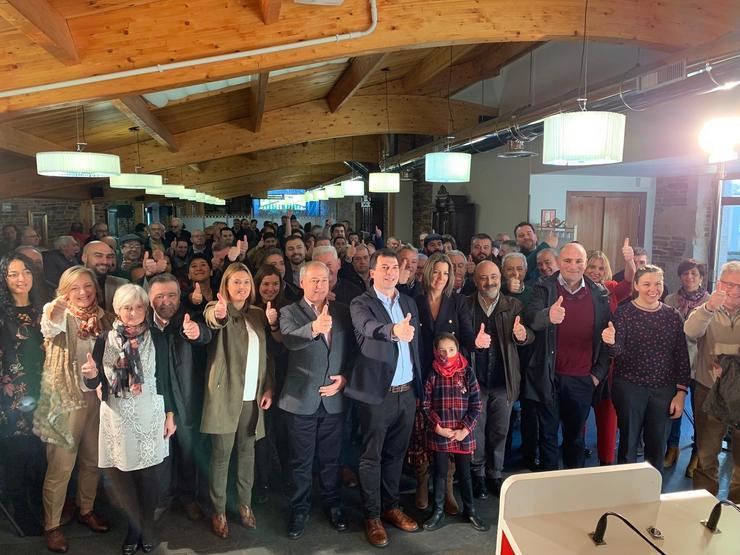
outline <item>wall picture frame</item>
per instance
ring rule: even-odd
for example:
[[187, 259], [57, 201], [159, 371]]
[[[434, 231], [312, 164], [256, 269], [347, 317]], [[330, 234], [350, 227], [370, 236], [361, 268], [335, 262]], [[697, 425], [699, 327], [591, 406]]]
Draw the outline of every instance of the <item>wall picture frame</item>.
[[540, 225], [543, 227], [550, 227], [551, 223], [556, 217], [556, 209], [541, 209], [541, 218]]

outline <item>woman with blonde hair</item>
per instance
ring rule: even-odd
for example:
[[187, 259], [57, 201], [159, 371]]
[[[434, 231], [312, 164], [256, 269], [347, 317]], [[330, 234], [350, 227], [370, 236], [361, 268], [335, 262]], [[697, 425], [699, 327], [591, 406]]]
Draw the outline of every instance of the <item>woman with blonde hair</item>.
[[113, 318], [98, 305], [98, 287], [95, 272], [79, 265], [66, 270], [60, 278], [56, 298], [44, 306], [41, 322], [41, 330], [46, 342], [46, 354], [38, 406], [34, 416], [34, 433], [45, 442], [48, 466], [43, 488], [43, 496], [46, 544], [50, 551], [65, 553], [69, 545], [60, 527], [68, 483], [74, 467], [78, 464], [78, 480], [77, 503], [80, 512], [78, 520], [96, 532], [108, 532], [108, 527], [93, 510], [99, 478], [98, 457], [99, 399], [95, 391], [85, 385], [81, 370], [98, 337], [111, 329]]
[[263, 412], [271, 406], [274, 387], [274, 365], [268, 350], [269, 325], [264, 311], [254, 305], [255, 289], [253, 278], [247, 267], [240, 263], [233, 263], [225, 270], [216, 300], [206, 306], [204, 315], [207, 325], [216, 331], [209, 346], [207, 379], [201, 426], [201, 432], [211, 434], [212, 446], [209, 486], [213, 508], [212, 523], [213, 533], [222, 538], [228, 538], [229, 530], [226, 515], [226, 492], [230, 457], [235, 444], [237, 451], [237, 489], [241, 522], [244, 527], [256, 528], [256, 521], [250, 505], [254, 475], [254, 443], [265, 435]]

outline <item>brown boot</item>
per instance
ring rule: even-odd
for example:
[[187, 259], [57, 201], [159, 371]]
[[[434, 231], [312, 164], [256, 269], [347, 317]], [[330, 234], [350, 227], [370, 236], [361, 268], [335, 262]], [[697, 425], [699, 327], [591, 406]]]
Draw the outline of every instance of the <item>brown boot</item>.
[[455, 471], [455, 465], [450, 461], [448, 466], [448, 470], [446, 484], [446, 490], [444, 506], [444, 510], [446, 514], [453, 516], [459, 514], [459, 507], [454, 495], [453, 482]]
[[66, 553], [68, 550], [68, 543], [65, 536], [59, 527], [53, 529], [44, 531], [44, 534], [48, 550], [58, 553]]
[[212, 517], [212, 529], [215, 535], [223, 539], [228, 538], [229, 534], [229, 528], [225, 513], [218, 514], [214, 514]]
[[247, 528], [256, 529], [256, 520], [254, 514], [249, 506], [245, 505], [240, 505], [239, 510], [242, 525]]
[[679, 456], [680, 451], [678, 447], [668, 447], [665, 455], [664, 462], [664, 468], [669, 468], [673, 466], [676, 462]]
[[415, 475], [417, 482], [417, 486], [415, 496], [415, 504], [416, 508], [422, 510], [427, 509], [429, 504], [428, 495], [429, 491], [428, 484], [429, 473], [428, 472], [428, 463], [426, 462], [415, 469]]
[[686, 469], [685, 476], [688, 478], [693, 479], [694, 475], [694, 472], [698, 466], [698, 454], [692, 454], [690, 461]]

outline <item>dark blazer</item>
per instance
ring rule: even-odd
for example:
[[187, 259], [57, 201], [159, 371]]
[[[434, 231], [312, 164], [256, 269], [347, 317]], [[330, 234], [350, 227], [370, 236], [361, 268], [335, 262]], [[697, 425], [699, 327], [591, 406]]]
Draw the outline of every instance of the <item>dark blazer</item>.
[[360, 288], [356, 285], [348, 281], [341, 278], [338, 278], [336, 283], [332, 291], [335, 295], [335, 301], [345, 304], [348, 308], [349, 307], [353, 299], [361, 295], [365, 290], [364, 288]]
[[[551, 324], [549, 317], [549, 308], [558, 299], [557, 280], [560, 272], [556, 272], [552, 277], [538, 280], [533, 286], [532, 296], [524, 311], [526, 324], [536, 333], [536, 343], [526, 371], [524, 397], [544, 403], [552, 402], [554, 394], [554, 375], [556, 351], [556, 335], [558, 326]], [[586, 286], [590, 291], [594, 308], [594, 326], [592, 344], [592, 365], [591, 374], [599, 380], [601, 386], [607, 376], [609, 364], [609, 350], [602, 344], [601, 333], [611, 319], [611, 313], [609, 305], [609, 293], [606, 288], [584, 276]]]
[[42, 253], [45, 277], [48, 283], [53, 284], [55, 288], [58, 287], [59, 280], [63, 272], [73, 266], [80, 264], [79, 260], [75, 258], [71, 261], [66, 259], [60, 251], [55, 249]]
[[[355, 363], [353, 371], [345, 390], [345, 396], [369, 404], [381, 404], [388, 392], [394, 375], [399, 354], [399, 348], [396, 341], [391, 338], [394, 324], [382, 303], [378, 298], [373, 287], [353, 300], [350, 306], [351, 317], [360, 351]], [[409, 344], [413, 366], [413, 386], [418, 399], [423, 397], [423, 386], [421, 378], [421, 365], [419, 355], [419, 318], [416, 303], [410, 298], [397, 292], [400, 296], [399, 302], [403, 314], [412, 313], [411, 324], [417, 329], [413, 339]]]
[[288, 351], [287, 371], [278, 403], [278, 407], [292, 414], [305, 415], [314, 414], [322, 403], [327, 413], [334, 414], [342, 412], [345, 408], [344, 395], [341, 391], [333, 396], [323, 397], [319, 394], [319, 387], [333, 383], [329, 376], [341, 374], [348, 378], [356, 348], [349, 308], [341, 303], [329, 302], [329, 313], [332, 318], [331, 347], [327, 343], [322, 333], [313, 338], [311, 326], [316, 316], [306, 300], [302, 300], [284, 307], [280, 311], [280, 326], [283, 337], [283, 345]]
[[420, 295], [415, 299], [419, 312], [420, 328], [417, 332], [420, 338], [420, 352], [422, 379], [426, 380], [432, 367], [432, 363], [434, 359], [433, 346], [434, 339], [437, 334], [445, 332], [455, 335], [459, 342], [464, 355], [467, 359], [475, 347], [475, 335], [472, 325], [471, 312], [465, 308], [465, 298], [454, 293], [449, 297], [443, 295], [437, 320], [433, 319], [426, 295]]

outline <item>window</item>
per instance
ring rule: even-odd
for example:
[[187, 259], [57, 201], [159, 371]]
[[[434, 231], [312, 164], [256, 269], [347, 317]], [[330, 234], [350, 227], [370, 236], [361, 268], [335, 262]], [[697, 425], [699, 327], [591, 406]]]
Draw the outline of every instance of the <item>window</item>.
[[[720, 227], [718, 239], [718, 255], [716, 267], [717, 274], [723, 263], [733, 260], [740, 260], [740, 179], [735, 180], [727, 180], [723, 182], [720, 216]], [[719, 279], [716, 275], [714, 279]]]

